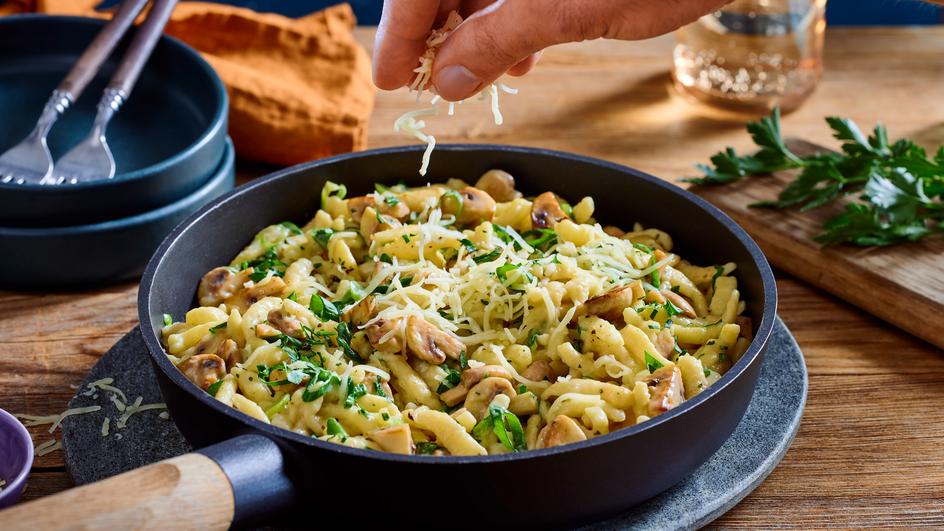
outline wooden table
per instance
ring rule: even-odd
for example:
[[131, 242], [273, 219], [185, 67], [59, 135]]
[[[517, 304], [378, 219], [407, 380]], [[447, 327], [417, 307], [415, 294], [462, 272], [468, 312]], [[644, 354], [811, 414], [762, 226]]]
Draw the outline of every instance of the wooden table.
[[[944, 358], [942, 352], [782, 273], [778, 282], [781, 298], [780, 313], [804, 349], [811, 379], [808, 402], [801, 430], [784, 460], [763, 485], [715, 524], [723, 527], [798, 526], [944, 526]], [[741, 122], [686, 103], [669, 89], [670, 37], [638, 43], [598, 42], [559, 47], [548, 52], [537, 69], [525, 78], [508, 80], [521, 94], [502, 97], [505, 126], [495, 127], [484, 104], [470, 103], [459, 108], [458, 117], [431, 119], [430, 129], [441, 142], [466, 141], [520, 144], [567, 150], [629, 164], [670, 180], [691, 174], [691, 166], [725, 145], [749, 146]], [[821, 118], [827, 115], [849, 116], [866, 126], [881, 118], [894, 136], [908, 135], [928, 145], [944, 144], [944, 28], [838, 29], [828, 31], [825, 78], [807, 105], [785, 119], [786, 132], [822, 143], [832, 142]], [[61, 411], [88, 369], [116, 341], [136, 324], [135, 284], [126, 284], [87, 292], [35, 294], [0, 292], [0, 406], [8, 411], [47, 414]], [[373, 147], [410, 142], [392, 132], [393, 120], [406, 109], [416, 108], [411, 96], [401, 93], [380, 93], [369, 133]], [[33, 499], [70, 487], [59, 451], [36, 460], [26, 496]], [[42, 427], [32, 430], [37, 443], [52, 438]], [[941, 328], [942, 316], [915, 316]], [[369, 46], [373, 32], [359, 29], [359, 37]]]

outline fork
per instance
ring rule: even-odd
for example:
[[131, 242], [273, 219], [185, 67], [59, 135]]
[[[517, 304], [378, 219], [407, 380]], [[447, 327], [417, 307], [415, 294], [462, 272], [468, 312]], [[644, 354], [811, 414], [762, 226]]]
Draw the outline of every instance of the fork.
[[47, 135], [60, 115], [66, 111], [78, 98], [146, 4], [148, 0], [124, 0], [112, 19], [98, 34], [48, 100], [33, 130], [19, 143], [0, 155], [0, 183], [22, 183], [45, 184], [53, 169], [53, 160], [47, 144]]
[[145, 21], [137, 31], [118, 68], [113, 75], [98, 104], [96, 117], [88, 136], [57, 161], [52, 172], [45, 180], [45, 184], [73, 184], [84, 181], [113, 178], [116, 171], [116, 164], [113, 155], [106, 139], [106, 131], [110, 120], [128, 98], [141, 72], [163, 32], [164, 27], [178, 0], [155, 0]]

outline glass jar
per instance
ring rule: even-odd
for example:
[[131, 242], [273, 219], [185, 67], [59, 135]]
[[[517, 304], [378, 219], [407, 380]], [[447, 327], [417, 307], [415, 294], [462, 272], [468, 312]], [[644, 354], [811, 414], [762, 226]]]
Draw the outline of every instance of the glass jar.
[[825, 25], [824, 15], [826, 0], [737, 0], [677, 31], [673, 76], [678, 91], [699, 101], [728, 110], [752, 114], [764, 114], [777, 105], [785, 112], [795, 109], [814, 91], [822, 72], [822, 54]]

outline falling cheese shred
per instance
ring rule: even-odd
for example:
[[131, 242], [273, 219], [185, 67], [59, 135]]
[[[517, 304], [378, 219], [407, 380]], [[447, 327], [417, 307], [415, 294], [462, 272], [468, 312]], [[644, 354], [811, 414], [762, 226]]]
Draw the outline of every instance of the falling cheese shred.
[[[409, 86], [409, 90], [417, 92], [416, 101], [420, 102], [423, 92], [435, 90], [430, 85], [435, 57], [440, 47], [448, 37], [461, 23], [463, 19], [456, 11], [451, 11], [442, 27], [432, 30], [426, 41], [426, 49], [419, 59], [419, 65], [413, 71], [416, 75]], [[419, 116], [431, 116], [439, 114], [436, 105], [444, 100], [435, 93], [429, 103], [434, 107], [407, 112], [395, 121], [394, 128], [395, 132], [402, 132], [428, 144], [423, 154], [419, 174], [425, 176], [427, 172], [432, 153], [436, 145], [436, 137], [421, 130], [427, 126], [423, 120], [415, 120]], [[479, 94], [479, 99], [484, 99], [487, 93], [491, 100], [491, 111], [496, 125], [502, 125], [503, 119], [499, 105], [499, 91], [517, 95], [517, 89], [513, 89], [502, 83], [492, 83]], [[454, 116], [456, 104], [462, 104], [462, 100], [458, 102], [446, 102], [448, 105], [447, 116]]]

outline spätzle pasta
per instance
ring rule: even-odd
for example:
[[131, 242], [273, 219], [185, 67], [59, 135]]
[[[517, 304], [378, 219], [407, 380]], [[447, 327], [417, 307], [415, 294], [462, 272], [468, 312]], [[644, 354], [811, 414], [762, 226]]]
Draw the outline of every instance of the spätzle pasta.
[[672, 238], [662, 231], [637, 225], [629, 232], [595, 223], [593, 198], [583, 198], [573, 206], [549, 191], [528, 199], [516, 191], [512, 175], [492, 169], [473, 186], [457, 180], [415, 188], [377, 185], [374, 193], [351, 198], [342, 184], [326, 183], [317, 215], [303, 227], [287, 222], [265, 228], [230, 264], [205, 274], [198, 289], [200, 307], [190, 310], [180, 323], [166, 315], [162, 335], [169, 359], [194, 383], [222, 402], [254, 418], [302, 434], [354, 447], [407, 454], [484, 455], [551, 447], [585, 440], [656, 417], [695, 396], [723, 375], [748, 347], [752, 333], [731, 263], [704, 267], [691, 264], [672, 252]]

